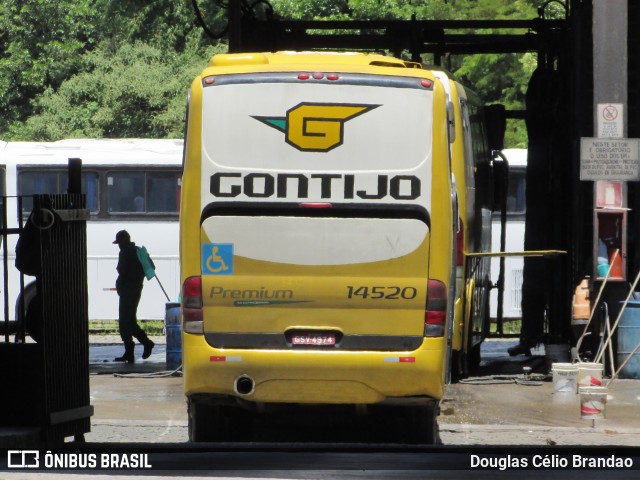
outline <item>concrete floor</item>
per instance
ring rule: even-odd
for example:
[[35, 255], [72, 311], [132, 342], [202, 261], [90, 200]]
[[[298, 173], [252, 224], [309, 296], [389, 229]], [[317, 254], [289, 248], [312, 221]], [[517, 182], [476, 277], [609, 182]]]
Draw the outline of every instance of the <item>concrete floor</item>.
[[[616, 379], [609, 387], [605, 419], [587, 420], [581, 418], [579, 395], [571, 393], [554, 393], [552, 381], [542, 381], [532, 385], [516, 383], [516, 379], [523, 379], [522, 370], [523, 366], [531, 366], [534, 372], [546, 370], [545, 358], [537, 350], [532, 357], [509, 357], [506, 350], [510, 343], [487, 342], [480, 371], [481, 376], [466, 382], [449, 385], [442, 403], [442, 412], [439, 421], [443, 443], [447, 445], [615, 445], [640, 446], [640, 381]], [[187, 441], [187, 417], [181, 378], [167, 371], [164, 361], [164, 345], [158, 344], [152, 356], [147, 361], [137, 361], [134, 365], [116, 364], [109, 360], [120, 354], [120, 345], [91, 345], [91, 402], [95, 409], [91, 430], [86, 439], [91, 442], [119, 442], [178, 443]]]

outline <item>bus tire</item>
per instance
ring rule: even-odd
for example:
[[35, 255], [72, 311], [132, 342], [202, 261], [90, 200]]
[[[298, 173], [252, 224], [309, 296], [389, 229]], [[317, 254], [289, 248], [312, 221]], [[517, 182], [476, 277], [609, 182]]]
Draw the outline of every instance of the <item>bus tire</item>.
[[193, 442], [240, 441], [250, 441], [252, 438], [252, 420], [251, 413], [238, 407], [213, 405], [192, 401], [189, 405], [188, 427], [189, 433], [189, 440]]
[[214, 406], [196, 402], [190, 400], [188, 406], [188, 430], [189, 440], [192, 442], [201, 442], [214, 441], [215, 437], [213, 433], [214, 425]]
[[477, 369], [480, 365], [481, 361], [481, 343], [477, 343], [470, 348], [468, 355], [468, 369], [469, 371]]
[[452, 353], [451, 370], [451, 374], [450, 379], [451, 383], [457, 383], [468, 375], [468, 368], [466, 364], [466, 357], [464, 353], [458, 350], [453, 350]]
[[442, 444], [439, 433], [439, 427], [437, 422], [438, 412], [438, 407], [434, 405], [426, 406], [409, 407], [406, 418], [406, 433], [405, 442], [413, 444], [424, 444], [433, 445]]
[[42, 303], [42, 297], [38, 295], [37, 286], [37, 281], [33, 280], [24, 286], [23, 290], [18, 296], [15, 305], [15, 315], [18, 332], [22, 332], [27, 334], [37, 343], [41, 342], [43, 334]]

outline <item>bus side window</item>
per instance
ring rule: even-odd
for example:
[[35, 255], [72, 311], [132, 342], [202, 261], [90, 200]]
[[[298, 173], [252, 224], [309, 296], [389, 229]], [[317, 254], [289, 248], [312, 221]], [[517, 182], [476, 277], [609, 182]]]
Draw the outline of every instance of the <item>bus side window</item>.
[[58, 172], [40, 172], [30, 171], [28, 172], [20, 172], [18, 179], [18, 194], [27, 197], [23, 198], [22, 207], [24, 212], [30, 212], [33, 208], [33, 202], [30, 196], [35, 194], [52, 193], [58, 193], [58, 187], [57, 182]]
[[177, 213], [179, 209], [178, 198], [175, 192], [179, 185], [180, 173], [173, 171], [145, 172], [135, 171], [129, 172], [122, 171], [118, 172], [110, 172], [107, 177], [108, 195], [108, 212], [113, 213], [153, 213], [158, 214]]
[[[59, 194], [67, 192], [68, 184], [68, 171], [42, 171], [31, 170], [18, 172], [18, 195], [26, 196], [23, 200], [23, 212], [29, 212], [33, 209], [31, 195], [38, 194]], [[82, 172], [82, 192], [87, 195], [87, 208], [93, 213], [97, 213], [98, 205], [97, 173], [93, 172]]]
[[523, 215], [526, 213], [525, 196], [525, 176], [524, 172], [516, 171], [517, 172], [512, 171], [510, 175], [507, 199], [507, 213], [511, 215]]
[[173, 213], [178, 212], [178, 208], [177, 197], [175, 193], [179, 178], [178, 174], [174, 172], [161, 172], [157, 173], [147, 173], [148, 212], [157, 213]]
[[83, 173], [82, 178], [82, 192], [86, 194], [86, 208], [92, 213], [98, 213], [98, 175], [95, 173]]
[[[132, 213], [144, 211], [145, 185], [144, 179], [145, 175], [144, 172], [111, 172], [107, 178], [107, 193], [108, 211], [114, 213]], [[142, 210], [136, 209], [136, 197], [142, 198]], [[137, 204], [140, 206], [140, 199]]]

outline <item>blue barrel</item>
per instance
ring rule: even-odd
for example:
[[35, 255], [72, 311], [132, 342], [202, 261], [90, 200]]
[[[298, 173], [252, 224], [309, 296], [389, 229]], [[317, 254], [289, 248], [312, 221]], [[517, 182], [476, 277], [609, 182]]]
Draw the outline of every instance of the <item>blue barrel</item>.
[[181, 311], [179, 302], [170, 302], [166, 304], [165, 322], [166, 342], [166, 368], [169, 370], [175, 370], [182, 365], [182, 360]]
[[[640, 342], [640, 301], [629, 301], [621, 316], [617, 329], [617, 369], [622, 365]], [[619, 377], [629, 379], [636, 379], [640, 378], [640, 349], [631, 358], [624, 367], [620, 370]]]

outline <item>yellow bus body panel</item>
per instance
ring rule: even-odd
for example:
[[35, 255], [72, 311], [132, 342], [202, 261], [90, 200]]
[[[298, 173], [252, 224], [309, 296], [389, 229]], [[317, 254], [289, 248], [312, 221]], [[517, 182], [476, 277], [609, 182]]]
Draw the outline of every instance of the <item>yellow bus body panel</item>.
[[[463, 123], [460, 106], [460, 99], [457, 88], [456, 83], [450, 80], [451, 90], [451, 101], [454, 107], [455, 125], [455, 140], [451, 146], [452, 166], [452, 171], [455, 177], [458, 197], [458, 214], [464, 228], [463, 241], [463, 246], [464, 253], [467, 253], [469, 243], [472, 239], [466, 220], [468, 217], [467, 206], [467, 163], [465, 160], [465, 151], [463, 127]], [[464, 346], [465, 332], [468, 328], [470, 316], [466, 315], [467, 311], [465, 303], [470, 300], [464, 296], [465, 284], [460, 285], [461, 291], [457, 292], [457, 296], [455, 310], [455, 316], [453, 326], [452, 349], [456, 351], [460, 351], [464, 350]], [[467, 261], [465, 256], [463, 262]], [[463, 271], [465, 271], [463, 263]]]

